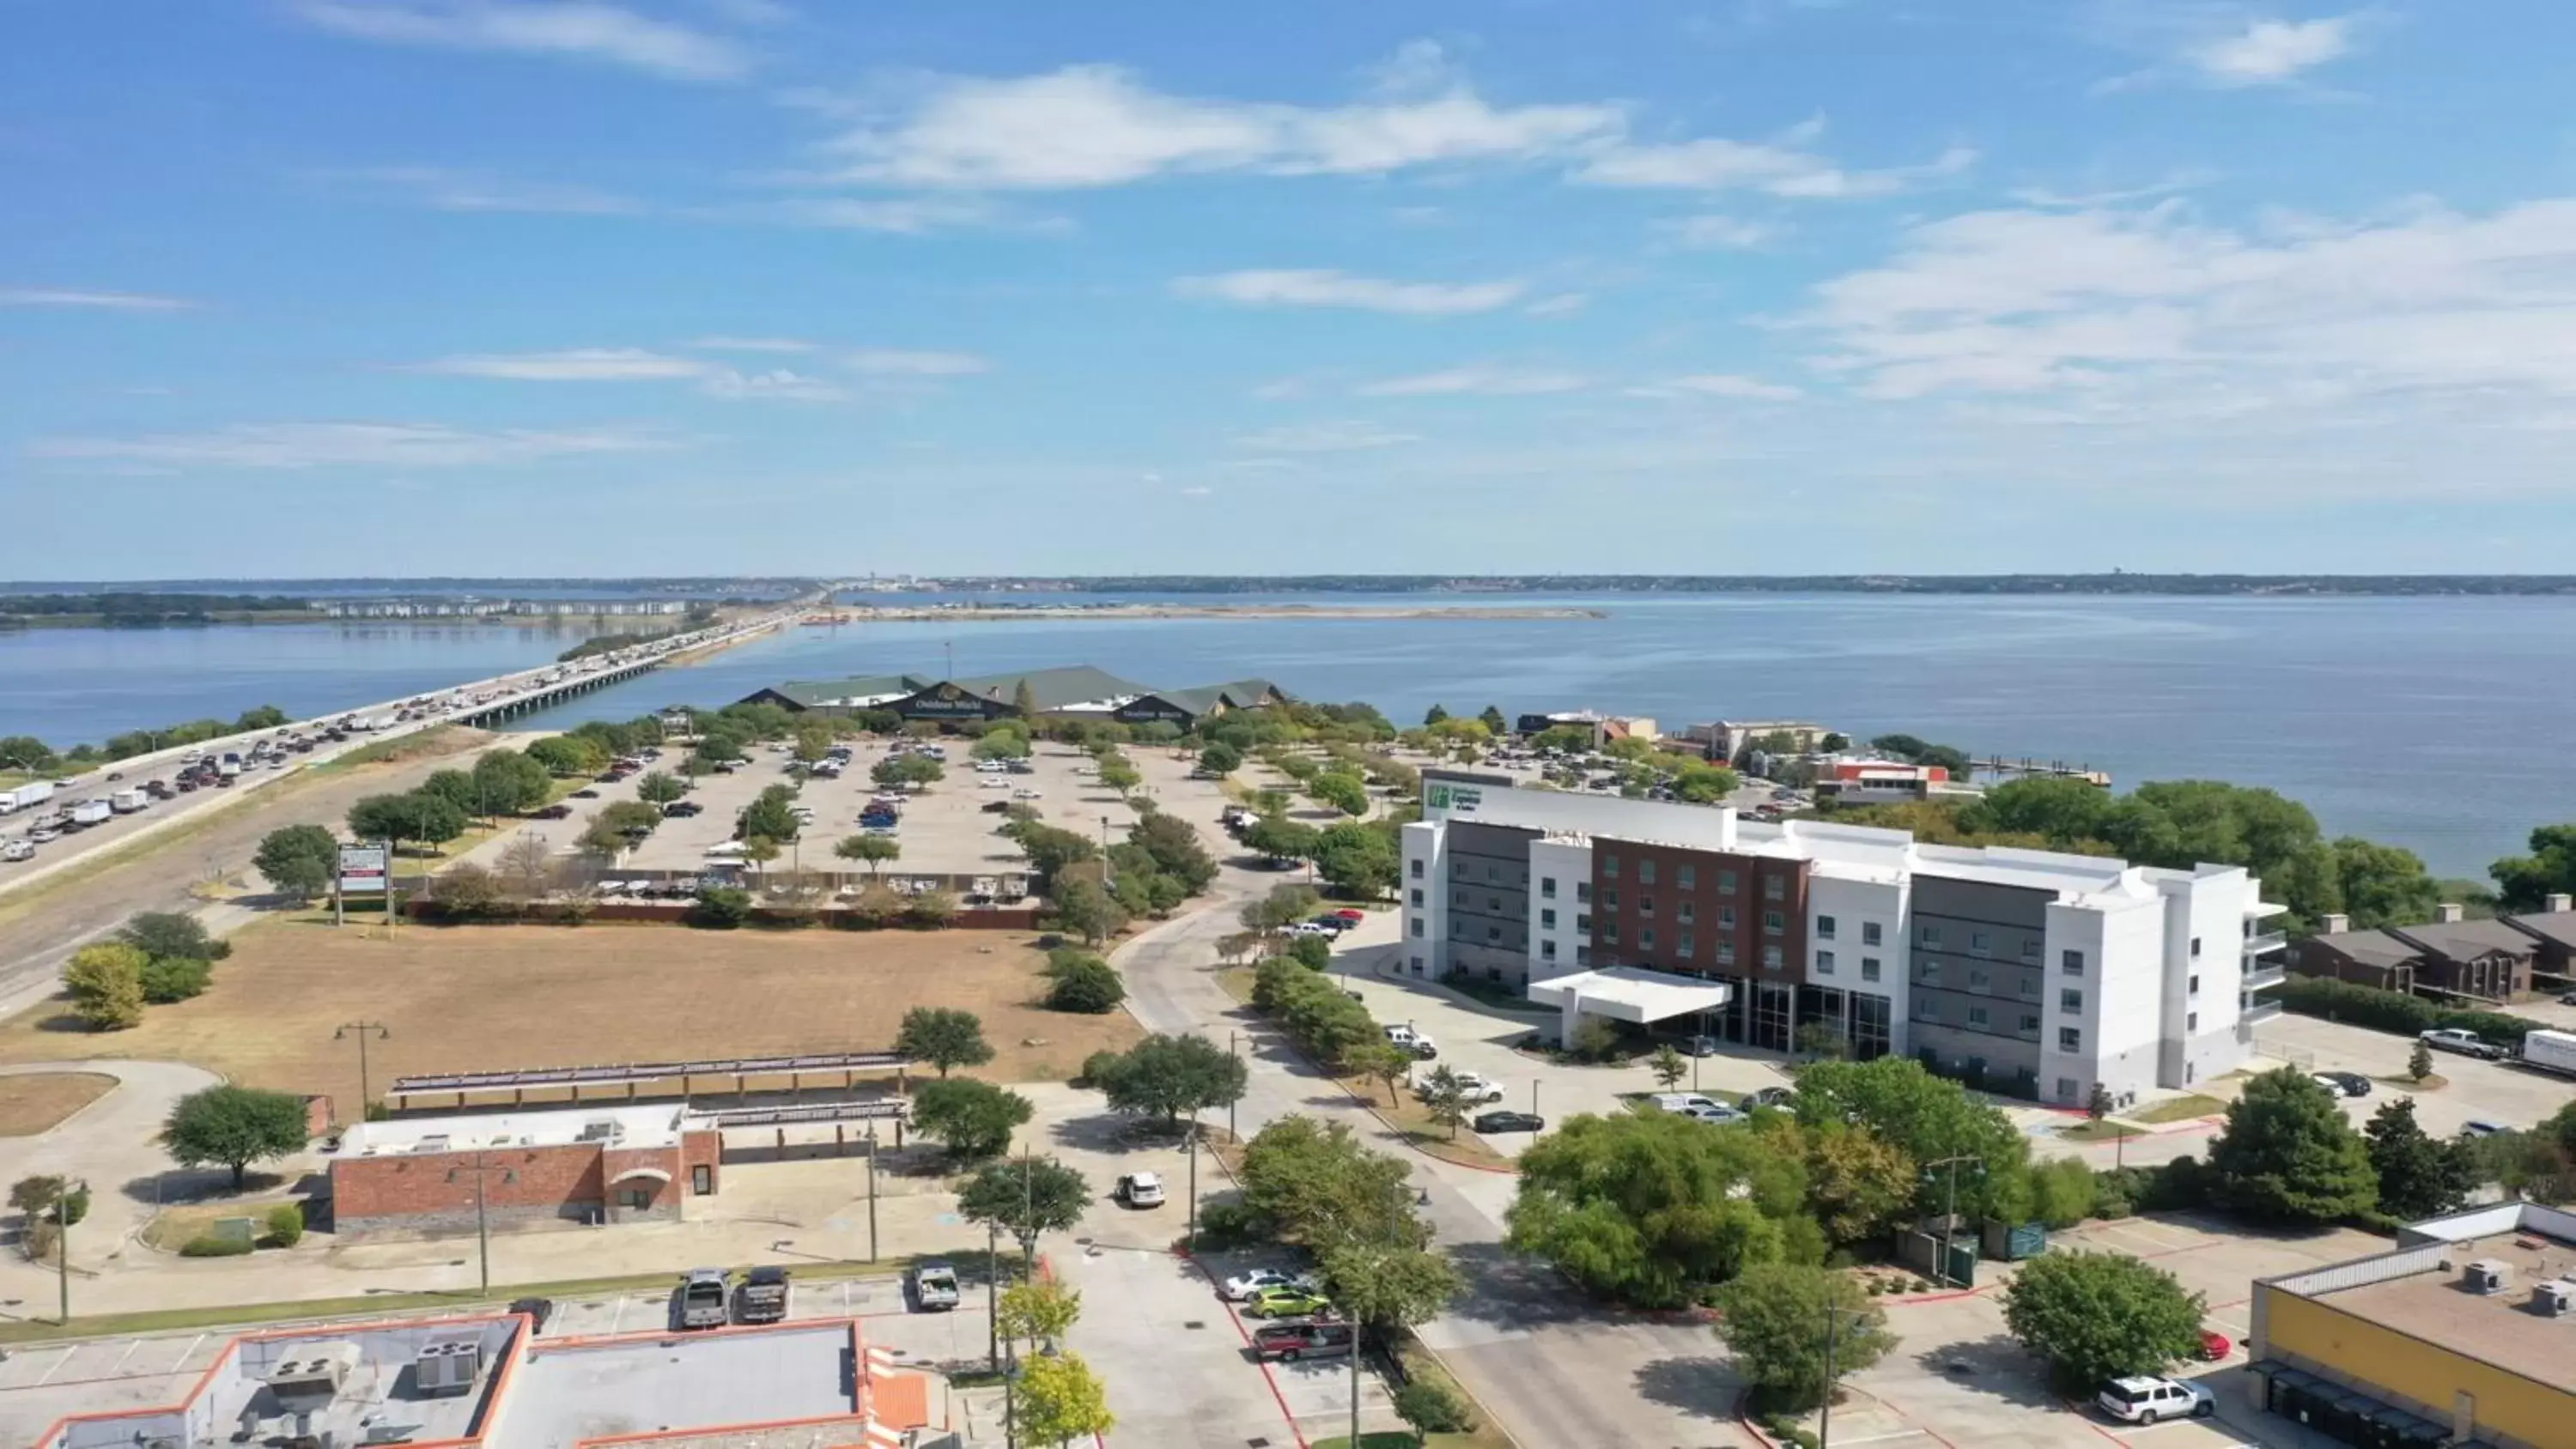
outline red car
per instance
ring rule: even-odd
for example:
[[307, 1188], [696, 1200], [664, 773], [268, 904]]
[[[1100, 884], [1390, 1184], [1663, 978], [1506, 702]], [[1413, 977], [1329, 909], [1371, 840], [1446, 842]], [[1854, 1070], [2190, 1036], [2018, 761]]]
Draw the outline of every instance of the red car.
[[1343, 908], [1332, 911], [1330, 914], [1344, 920], [1357, 924], [1365, 921], [1366, 917], [1365, 912], [1352, 908]]
[[2200, 1333], [2199, 1358], [2212, 1362], [2224, 1360], [2232, 1350], [2233, 1344], [2228, 1336], [2215, 1330], [2203, 1329]]

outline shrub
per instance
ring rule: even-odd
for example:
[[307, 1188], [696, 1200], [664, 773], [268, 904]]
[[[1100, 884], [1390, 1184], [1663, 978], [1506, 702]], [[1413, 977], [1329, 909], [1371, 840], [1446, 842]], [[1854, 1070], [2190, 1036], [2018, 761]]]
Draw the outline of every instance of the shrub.
[[1465, 1399], [1447, 1386], [1430, 1379], [1416, 1377], [1394, 1395], [1394, 1407], [1399, 1418], [1419, 1433], [1467, 1433], [1475, 1427], [1475, 1421]]
[[140, 973], [140, 983], [145, 1001], [154, 1004], [168, 1004], [191, 999], [203, 993], [211, 983], [212, 963], [208, 960], [183, 957], [155, 957], [146, 962]]
[[2493, 1045], [2517, 1048], [2531, 1023], [2522, 1018], [2495, 1012], [2447, 1008], [2408, 993], [2385, 991], [2327, 977], [2293, 976], [2279, 985], [2277, 998], [2290, 1011], [2404, 1035], [2416, 1035], [2428, 1029], [2448, 1028], [2469, 1030]]
[[1113, 967], [1099, 958], [1086, 956], [1053, 973], [1054, 981], [1046, 1002], [1049, 1009], [1085, 1014], [1105, 1014], [1115, 1009], [1125, 997], [1124, 982]]
[[2063, 1229], [2073, 1226], [2094, 1212], [2098, 1199], [2094, 1173], [2079, 1159], [2068, 1157], [2033, 1168], [2031, 1174], [2035, 1217], [2051, 1229]]
[[1322, 971], [1328, 968], [1331, 960], [1331, 947], [1327, 940], [1319, 936], [1301, 936], [1292, 941], [1288, 953], [1290, 958], [1310, 970]]
[[737, 887], [713, 886], [703, 888], [698, 892], [695, 904], [689, 914], [689, 924], [710, 929], [736, 929], [749, 919], [753, 903], [750, 892]]
[[1581, 1061], [1596, 1063], [1608, 1060], [1619, 1051], [1620, 1037], [1615, 1025], [1599, 1015], [1585, 1014], [1579, 1021], [1568, 1044], [1571, 1054]]
[[1204, 1249], [1220, 1251], [1245, 1245], [1266, 1236], [1267, 1222], [1260, 1213], [1241, 1202], [1212, 1202], [1201, 1209], [1199, 1217], [1200, 1246]]
[[305, 1230], [304, 1214], [300, 1204], [284, 1203], [272, 1207], [266, 1215], [267, 1241], [270, 1245], [281, 1248], [291, 1248], [299, 1241]]
[[1085, 1059], [1080, 1074], [1071, 1084], [1080, 1087], [1101, 1087], [1125, 1060], [1124, 1054], [1113, 1050], [1104, 1049], [1095, 1052]]
[[255, 1244], [246, 1240], [220, 1239], [209, 1235], [195, 1238], [184, 1244], [179, 1251], [183, 1257], [198, 1258], [240, 1256], [251, 1252]]

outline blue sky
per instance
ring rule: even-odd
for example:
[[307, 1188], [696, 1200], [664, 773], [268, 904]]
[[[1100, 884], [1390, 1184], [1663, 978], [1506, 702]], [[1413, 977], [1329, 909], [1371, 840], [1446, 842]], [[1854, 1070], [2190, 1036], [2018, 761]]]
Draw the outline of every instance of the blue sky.
[[446, 573], [2307, 570], [2565, 571], [2576, 534], [2576, 134], [2562, 99], [2576, 10], [2535, 0], [2373, 6], [2081, 0], [965, 5], [898, 0], [18, 0], [0, 7], [0, 576], [56, 578]]

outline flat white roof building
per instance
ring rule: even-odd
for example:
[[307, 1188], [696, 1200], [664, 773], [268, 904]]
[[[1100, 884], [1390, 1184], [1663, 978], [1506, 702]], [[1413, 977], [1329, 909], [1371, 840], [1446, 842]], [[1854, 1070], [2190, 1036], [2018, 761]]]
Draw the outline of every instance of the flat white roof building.
[[1529, 991], [1573, 974], [1623, 966], [1726, 984], [1727, 1003], [1710, 1026], [1724, 1038], [1779, 1052], [1830, 1041], [1861, 1057], [1901, 1051], [1995, 1089], [2080, 1106], [2098, 1083], [2117, 1098], [2159, 1087], [2181, 1087], [2236, 1066], [2250, 1049], [2252, 1023], [2279, 1009], [2254, 994], [2279, 981], [2278, 938], [2259, 924], [2277, 911], [2241, 867], [2207, 865], [2178, 871], [2065, 852], [1924, 845], [1901, 831], [1810, 822], [1753, 823], [1726, 809], [1516, 788], [1510, 778], [1426, 771], [1424, 820], [1405, 828], [1405, 967], [1428, 978], [1462, 972]]

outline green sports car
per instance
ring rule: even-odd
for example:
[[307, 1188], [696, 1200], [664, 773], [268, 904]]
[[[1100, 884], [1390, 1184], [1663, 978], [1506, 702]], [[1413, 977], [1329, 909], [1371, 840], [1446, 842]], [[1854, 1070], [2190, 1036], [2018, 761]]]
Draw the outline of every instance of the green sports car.
[[1321, 1294], [1308, 1289], [1292, 1286], [1273, 1286], [1254, 1293], [1246, 1302], [1242, 1311], [1248, 1316], [1271, 1318], [1318, 1314], [1330, 1311], [1331, 1301]]

